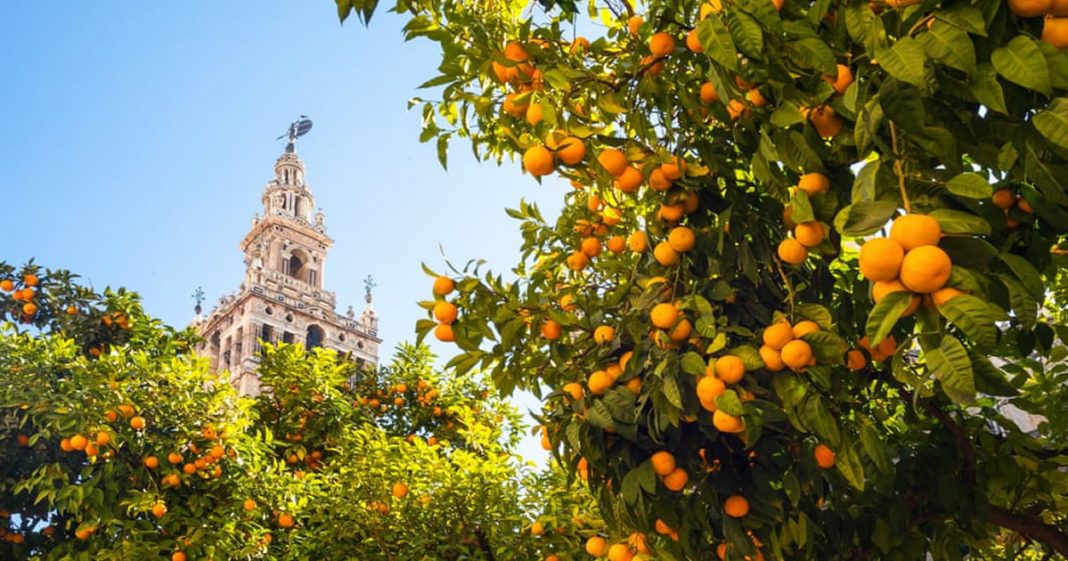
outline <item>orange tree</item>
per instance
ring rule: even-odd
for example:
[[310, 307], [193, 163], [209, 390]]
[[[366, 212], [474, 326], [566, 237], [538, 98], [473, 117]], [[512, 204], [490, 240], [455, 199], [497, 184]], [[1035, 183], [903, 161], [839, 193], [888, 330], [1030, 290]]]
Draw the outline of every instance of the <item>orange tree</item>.
[[[0, 261], [0, 558], [46, 560], [73, 559], [308, 559], [312, 554], [334, 559], [531, 559], [580, 549], [580, 536], [563, 513], [578, 515], [588, 508], [588, 495], [572, 495], [562, 474], [532, 470], [514, 452], [521, 426], [516, 412], [498, 400], [487, 399], [476, 375], [443, 380], [432, 369], [433, 358], [424, 347], [401, 346], [393, 365], [380, 371], [360, 371], [328, 350], [308, 354], [300, 345], [267, 346], [258, 372], [268, 391], [254, 399], [237, 396], [225, 377], [208, 373], [206, 361], [191, 354], [195, 333], [170, 329], [144, 313], [135, 294], [124, 291], [92, 293], [64, 271], [43, 271], [31, 263], [20, 270]], [[538, 516], [555, 530], [531, 532]]]
[[[487, 368], [501, 392], [524, 388], [542, 397], [545, 438], [559, 460], [589, 482], [609, 526], [587, 551], [617, 560], [644, 553], [622, 539], [633, 532], [658, 533], [652, 550], [664, 558], [915, 559], [1068, 554], [1064, 421], [1065, 385], [1064, 234], [1068, 227], [1068, 8], [1058, 0], [704, 0], [484, 2], [404, 0], [391, 8], [407, 16], [405, 34], [441, 45], [439, 75], [424, 83], [441, 97], [422, 101], [424, 141], [435, 140], [443, 164], [451, 138], [469, 139], [478, 158], [516, 161], [528, 175], [570, 180], [560, 215], [547, 218], [529, 202], [507, 212], [521, 222], [523, 239], [516, 280], [508, 281], [476, 264], [435, 275], [434, 299], [417, 331], [458, 345], [453, 369]], [[340, 17], [371, 18], [377, 0], [336, 0]]]

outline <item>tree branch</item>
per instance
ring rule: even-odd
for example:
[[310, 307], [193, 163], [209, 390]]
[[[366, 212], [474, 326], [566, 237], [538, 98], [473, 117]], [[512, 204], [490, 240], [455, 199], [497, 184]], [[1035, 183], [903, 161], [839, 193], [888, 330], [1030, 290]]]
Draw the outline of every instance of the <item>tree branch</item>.
[[936, 418], [951, 435], [962, 458], [963, 464], [961, 469], [963, 482], [969, 487], [975, 483], [976, 473], [976, 454], [970, 438], [963, 428], [958, 424], [942, 409], [929, 401], [925, 401], [922, 406], [929, 414]]
[[1015, 513], [1000, 507], [992, 506], [988, 518], [991, 523], [1020, 533], [1032, 539], [1049, 545], [1060, 554], [1068, 559], [1068, 534], [1055, 526], [1047, 524], [1038, 517]]
[[489, 561], [496, 561], [493, 552], [486, 535], [481, 527], [476, 527], [474, 532], [480, 548]]

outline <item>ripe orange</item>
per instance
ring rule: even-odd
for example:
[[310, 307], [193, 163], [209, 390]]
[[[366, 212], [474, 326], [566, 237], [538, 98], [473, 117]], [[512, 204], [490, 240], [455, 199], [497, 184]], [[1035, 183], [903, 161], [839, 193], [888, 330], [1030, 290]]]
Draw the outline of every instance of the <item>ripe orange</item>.
[[586, 154], [586, 147], [584, 142], [579, 138], [572, 136], [568, 136], [559, 142], [559, 146], [557, 150], [556, 155], [565, 165], [576, 165], [582, 162]]
[[516, 42], [511, 42], [504, 47], [503, 56], [508, 60], [515, 62], [526, 62], [530, 57], [522, 45]]
[[580, 251], [591, 258], [595, 257], [601, 253], [602, 247], [599, 239], [595, 237], [587, 237], [581, 242]]
[[608, 148], [601, 151], [597, 158], [599, 163], [610, 175], [617, 176], [623, 173], [628, 165], [626, 156], [622, 150], [612, 148]]
[[1068, 0], [1052, 0], [1048, 15], [1060, 17], [1068, 17]]
[[1008, 189], [1000, 189], [993, 194], [992, 199], [994, 205], [1002, 209], [1007, 210], [1013, 206], [1016, 198], [1012, 191]]
[[613, 184], [615, 188], [626, 193], [632, 193], [637, 192], [644, 180], [644, 178], [640, 170], [633, 166], [627, 165], [623, 169], [617, 176]]
[[148, 469], [153, 470], [159, 467], [159, 461], [157, 457], [153, 456], [147, 456], [143, 461], [143, 465]]
[[811, 197], [829, 190], [830, 186], [830, 180], [826, 175], [816, 172], [803, 174], [798, 183], [797, 187], [808, 194]]
[[38, 285], [39, 279], [36, 274], [26, 274], [23, 278], [23, 283], [27, 286], [33, 287]]
[[727, 107], [728, 113], [731, 120], [734, 120], [741, 116], [745, 111], [746, 109], [743, 103], [736, 99], [732, 99], [728, 102]]
[[702, 102], [707, 105], [710, 105], [721, 100], [715, 86], [712, 82], [705, 82], [700, 88], [699, 96]]
[[243, 501], [242, 507], [246, 511], [251, 511], [257, 509], [257, 504], [255, 500], [251, 499], [247, 499]]
[[835, 91], [839, 95], [843, 95], [847, 89], [853, 82], [853, 76], [849, 67], [842, 64], [837, 64], [837, 75], [833, 77], [829, 75], [824, 75], [823, 77], [824, 81], [832, 85]]
[[850, 349], [846, 355], [846, 366], [852, 371], [858, 371], [864, 369], [867, 365], [867, 360], [863, 352], [858, 349]]
[[664, 451], [658, 451], [651, 456], [650, 459], [654, 472], [660, 476], [666, 476], [676, 469], [676, 461], [674, 457], [670, 452]]
[[679, 311], [674, 304], [668, 303], [660, 303], [653, 307], [650, 313], [650, 319], [652, 324], [656, 327], [662, 329], [667, 329], [673, 326], [679, 315]]
[[785, 365], [782, 360], [780, 351], [763, 344], [759, 349], [759, 353], [766, 369], [770, 372], [778, 372], [784, 369]]
[[820, 331], [819, 325], [812, 321], [807, 320], [803, 320], [793, 326], [792, 331], [795, 338], [800, 338], [808, 334]]
[[717, 430], [726, 433], [741, 433], [745, 431], [744, 421], [740, 418], [726, 413], [721, 410], [716, 410], [713, 414], [713, 424]]
[[597, 536], [593, 536], [588, 539], [585, 545], [585, 551], [590, 555], [594, 557], [602, 557], [606, 555], [609, 548], [607, 542], [603, 537]]
[[516, 118], [524, 117], [528, 108], [528, 102], [519, 103], [515, 102], [519, 94], [516, 92], [506, 94], [502, 104], [502, 110]]
[[932, 293], [943, 287], [950, 277], [952, 266], [949, 256], [939, 247], [932, 245], [924, 245], [911, 250], [906, 255], [901, 266], [900, 279], [904, 286], [913, 292], [924, 294]]
[[673, 249], [667, 241], [659, 242], [654, 249], [654, 257], [662, 266], [672, 266], [678, 264], [681, 257], [679, 253]]
[[571, 43], [570, 50], [571, 54], [582, 54], [588, 51], [590, 47], [590, 42], [586, 37], [579, 36]]
[[622, 253], [626, 248], [627, 244], [625, 238], [621, 236], [612, 236], [606, 243], [608, 250], [613, 253]]
[[716, 377], [727, 384], [736, 384], [742, 379], [745, 373], [745, 366], [743, 361], [739, 357], [732, 355], [724, 355], [716, 360], [715, 365], [715, 371]]
[[943, 233], [937, 220], [927, 215], [917, 214], [907, 214], [894, 220], [891, 226], [890, 238], [898, 243], [907, 252], [918, 247], [928, 245], [937, 245]]
[[609, 561], [631, 561], [635, 555], [626, 544], [620, 543], [611, 545], [607, 555]]
[[568, 266], [571, 270], [580, 271], [588, 265], [589, 259], [587, 255], [580, 251], [575, 251], [568, 256], [566, 260]]
[[129, 426], [135, 430], [143, 430], [146, 426], [146, 422], [144, 418], [139, 416], [135, 416], [129, 420]]
[[748, 501], [745, 497], [738, 495], [733, 495], [735, 496], [728, 497], [724, 503], [724, 512], [729, 516], [736, 518], [741, 518], [747, 515], [749, 512], [750, 507]]
[[676, 343], [680, 343], [688, 339], [692, 333], [693, 327], [688, 319], [684, 318], [676, 324], [675, 327], [670, 330], [669, 336], [672, 341]]
[[127, 404], [120, 404], [117, 408], [119, 412], [123, 417], [128, 418], [134, 416], [136, 410], [133, 405]]
[[101, 431], [96, 434], [95, 438], [95, 442], [97, 446], [106, 446], [110, 443], [111, 439], [110, 435], [108, 433]]
[[[1043, 27], [1041, 39], [1045, 42], [1059, 49], [1063, 50], [1068, 49], [1068, 17], [1057, 17], [1053, 15], [1047, 15], [1043, 21]], [[1062, 10], [1068, 11], [1068, 8], [1062, 8]]]
[[22, 307], [22, 313], [26, 316], [32, 316], [36, 313], [37, 309], [37, 305], [32, 302], [25, 302]]
[[450, 278], [446, 276], [440, 276], [435, 278], [433, 285], [433, 293], [439, 296], [443, 296], [447, 295], [453, 291], [455, 287], [454, 281]]
[[808, 252], [807, 248], [795, 239], [787, 238], [780, 243], [777, 249], [777, 254], [782, 261], [790, 265], [800, 265], [808, 258]]
[[664, 486], [669, 490], [677, 492], [682, 490], [688, 482], [688, 473], [683, 468], [677, 467], [667, 475], [663, 477]]
[[669, 234], [667, 242], [672, 249], [680, 253], [688, 251], [694, 247], [695, 243], [695, 237], [694, 232], [689, 228], [684, 226], [680, 226], [672, 229]]
[[88, 444], [88, 441], [86, 437], [80, 434], [76, 434], [70, 438], [70, 445], [73, 450], [78, 450], [80, 451], [85, 450]]
[[613, 327], [606, 325], [601, 325], [594, 329], [593, 338], [596, 343], [601, 344], [609, 343], [613, 340], [615, 331]]
[[706, 376], [699, 379], [696, 390], [702, 408], [710, 412], [714, 412], [718, 409], [715, 402], [716, 397], [723, 394], [726, 390], [724, 382], [713, 376]]
[[761, 108], [767, 105], [767, 101], [761, 93], [759, 89], [753, 88], [746, 92], [746, 100], [752, 105], [757, 108]]
[[455, 334], [451, 324], [440, 324], [435, 327], [434, 334], [439, 341], [446, 342], [451, 342], [455, 341]]
[[156, 518], [160, 518], [166, 514], [167, 508], [165, 504], [161, 502], [157, 502], [152, 506], [151, 511]]
[[0, 290], [6, 292], [10, 292], [14, 289], [14, 284], [12, 280], [8, 279], [3, 279], [5, 280], [0, 281]]
[[1023, 18], [1031, 18], [1041, 16], [1047, 13], [1050, 9], [1052, 5], [1051, 0], [1008, 0], [1009, 7], [1016, 16]]
[[562, 330], [558, 322], [550, 319], [542, 323], [540, 330], [541, 336], [546, 339], [552, 341], [556, 340], [561, 336]]
[[445, 324], [451, 324], [457, 319], [458, 313], [458, 308], [452, 303], [444, 301], [437, 301], [433, 308], [433, 315], [438, 322]]
[[630, 33], [634, 35], [638, 35], [640, 28], [644, 23], [644, 17], [636, 15], [629, 18], [627, 22], [627, 26]]
[[187, 557], [185, 553], [180, 551], [178, 551], [173, 553], [171, 557], [171, 561], [187, 561]]
[[866, 242], [861, 248], [859, 254], [859, 267], [862, 275], [869, 280], [876, 282], [893, 280], [898, 276], [901, 265], [905, 255], [903, 247], [897, 242], [889, 238], [875, 238]]
[[949, 287], [945, 287], [934, 292], [931, 296], [933, 303], [937, 306], [941, 306], [958, 296], [965, 294], [965, 293], [955, 288]]
[[[873, 283], [872, 290], [872, 298], [875, 303], [879, 302], [888, 294], [895, 292], [907, 292], [908, 290], [899, 280], [895, 279], [890, 281], [881, 281]], [[914, 295], [909, 306], [902, 312], [902, 316], [907, 316], [915, 312], [918, 308], [920, 304], [920, 298]]]
[[627, 239], [627, 245], [630, 250], [635, 253], [642, 253], [648, 250], [648, 245], [647, 238], [644, 231], [635, 231], [630, 234]]
[[702, 46], [696, 29], [693, 29], [686, 35], [685, 42], [687, 48], [694, 53], [699, 53], [704, 52], [703, 44]]
[[797, 225], [794, 230], [795, 239], [805, 247], [814, 247], [819, 245], [823, 240], [825, 236], [825, 230], [821, 222], [815, 221], [802, 223]]
[[824, 138], [836, 137], [842, 130], [845, 124], [830, 106], [824, 105], [819, 107], [812, 109], [808, 117], [819, 135]]
[[532, 175], [540, 177], [552, 173], [554, 166], [554, 160], [552, 152], [545, 147], [540, 145], [535, 145], [530, 147], [525, 151], [522, 159], [524, 168]]
[[794, 331], [788, 322], [784, 321], [780, 321], [764, 329], [762, 338], [765, 346], [777, 351], [781, 350], [784, 346], [795, 338]]
[[649, 188], [655, 191], [661, 192], [669, 190], [673, 185], [673, 180], [669, 179], [664, 173], [661, 168], [656, 168], [650, 173], [649, 180]]
[[658, 218], [666, 222], [673, 223], [680, 221], [684, 215], [686, 208], [684, 204], [661, 204], [660, 210], [658, 212]]
[[282, 513], [278, 518], [278, 523], [280, 527], [285, 528], [289, 528], [294, 526], [295, 522], [294, 518], [290, 514], [286, 513]]
[[192, 475], [196, 473], [198, 469], [197, 465], [193, 463], [187, 463], [183, 465], [183, 472], [188, 475]]
[[399, 499], [403, 498], [407, 496], [409, 491], [408, 486], [403, 483], [399, 482], [392, 485], [391, 492], [392, 496]]
[[675, 40], [671, 35], [665, 32], [659, 32], [652, 35], [649, 41], [649, 49], [653, 56], [661, 57], [669, 55], [675, 48]]
[[784, 364], [794, 370], [800, 370], [808, 366], [813, 357], [811, 346], [805, 341], [795, 339], [784, 346], [781, 352], [781, 356]]
[[588, 386], [591, 394], [598, 395], [603, 395], [614, 383], [614, 379], [605, 370], [599, 370], [592, 373], [588, 380]]
[[[1033, 214], [1034, 210], [1032, 206], [1027, 199], [1021, 197], [1016, 199], [1016, 204], [1019, 209], [1028, 214]], [[1065, 2], [1068, 3], [1068, 0]]]
[[828, 469], [834, 466], [835, 460], [835, 453], [827, 446], [821, 443], [814, 448], [814, 456], [818, 466], [823, 469]]

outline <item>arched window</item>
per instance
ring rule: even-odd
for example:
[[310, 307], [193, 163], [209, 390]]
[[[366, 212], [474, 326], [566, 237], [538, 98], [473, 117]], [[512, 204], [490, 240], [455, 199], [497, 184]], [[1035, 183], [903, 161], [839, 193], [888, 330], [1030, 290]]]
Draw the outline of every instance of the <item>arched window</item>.
[[297, 217], [301, 217], [302, 208], [302, 204], [303, 198], [298, 196], [295, 200], [295, 206], [294, 213]]
[[288, 264], [288, 273], [291, 277], [299, 279], [300, 278], [301, 270], [304, 264], [298, 255], [295, 254], [290, 257]]
[[306, 349], [311, 349], [321, 347], [324, 339], [324, 333], [322, 329], [315, 325], [310, 325], [307, 330], [305, 345]]

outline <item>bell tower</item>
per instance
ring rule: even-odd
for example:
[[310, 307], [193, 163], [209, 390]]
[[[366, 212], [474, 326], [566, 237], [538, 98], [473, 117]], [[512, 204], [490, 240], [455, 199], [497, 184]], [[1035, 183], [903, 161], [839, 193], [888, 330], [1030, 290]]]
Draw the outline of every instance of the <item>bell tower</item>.
[[306, 168], [294, 149], [296, 138], [311, 128], [310, 120], [304, 119], [290, 126], [288, 145], [274, 165], [274, 176], [266, 185], [261, 195], [262, 214], [254, 217], [249, 231], [238, 246], [244, 254], [245, 279], [237, 291], [220, 298], [219, 303], [206, 317], [196, 316], [194, 325], [205, 339], [197, 351], [210, 358], [212, 371], [229, 371], [231, 381], [241, 394], [256, 395], [261, 391], [256, 371], [259, 362], [261, 342], [303, 343], [307, 348], [322, 347], [331, 348], [359, 363], [377, 365], [379, 340], [377, 336], [378, 317], [371, 302], [371, 282], [366, 285], [364, 313], [358, 319], [351, 305], [343, 315], [336, 311], [336, 295], [324, 288], [326, 256], [334, 241], [326, 234], [325, 217], [321, 210], [315, 211], [314, 197], [306, 179]]

